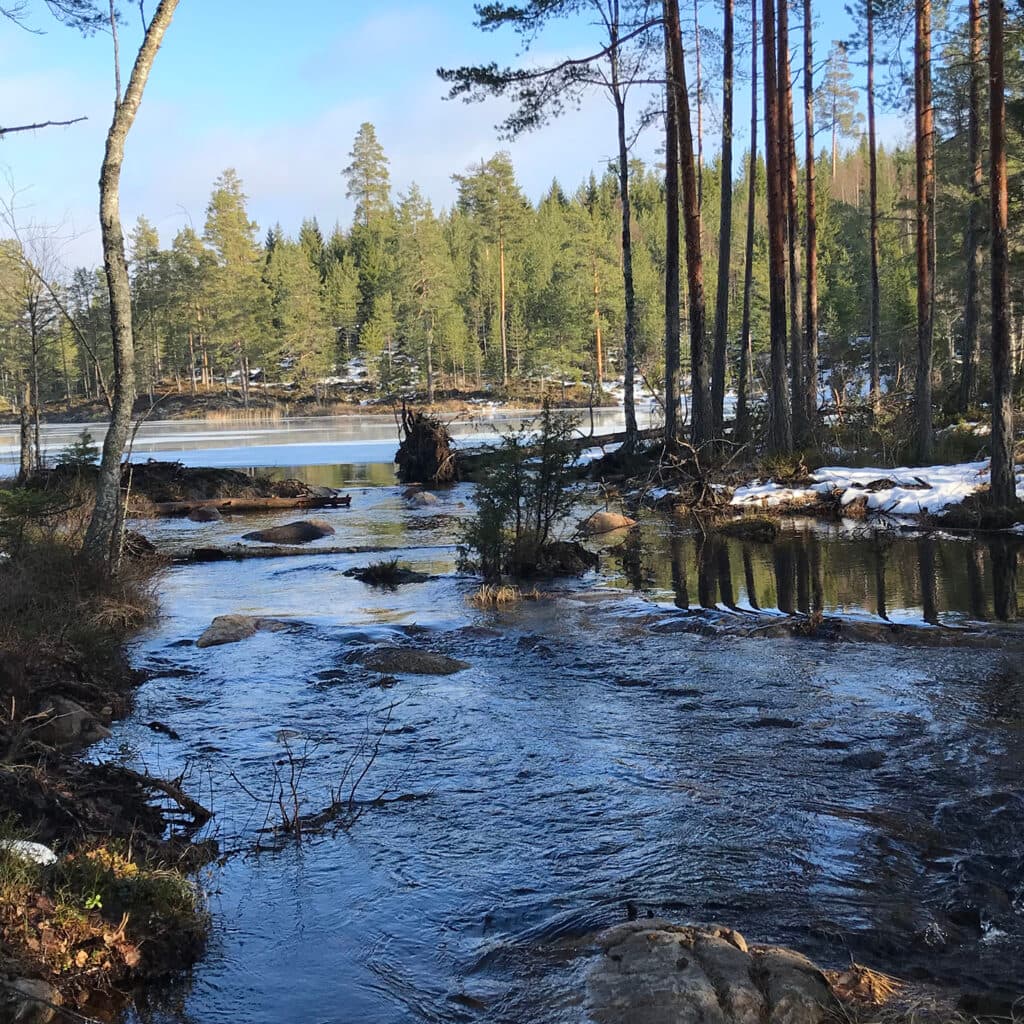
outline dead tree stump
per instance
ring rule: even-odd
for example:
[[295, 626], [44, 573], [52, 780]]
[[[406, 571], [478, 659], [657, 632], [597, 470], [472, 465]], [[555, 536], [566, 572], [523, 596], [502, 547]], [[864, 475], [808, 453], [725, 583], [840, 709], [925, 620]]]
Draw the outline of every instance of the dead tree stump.
[[438, 486], [456, 483], [459, 479], [457, 458], [446, 426], [439, 420], [421, 411], [408, 410], [403, 404], [401, 416], [402, 439], [395, 458], [400, 482], [407, 484], [418, 483], [427, 486]]

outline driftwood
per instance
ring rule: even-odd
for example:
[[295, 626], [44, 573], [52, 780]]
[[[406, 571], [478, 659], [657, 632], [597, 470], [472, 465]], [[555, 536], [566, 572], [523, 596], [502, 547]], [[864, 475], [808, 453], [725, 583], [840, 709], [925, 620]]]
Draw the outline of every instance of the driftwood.
[[271, 510], [304, 509], [324, 509], [349, 507], [351, 503], [351, 495], [327, 497], [311, 495], [292, 498], [280, 497], [237, 497], [202, 499], [154, 503], [149, 509], [156, 516], [186, 516], [199, 509], [213, 509], [219, 512], [236, 514], [261, 512]]

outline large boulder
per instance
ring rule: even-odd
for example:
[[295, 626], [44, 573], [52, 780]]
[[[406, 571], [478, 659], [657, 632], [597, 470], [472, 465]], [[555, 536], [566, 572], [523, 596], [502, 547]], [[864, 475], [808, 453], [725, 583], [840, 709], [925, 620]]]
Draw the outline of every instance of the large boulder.
[[411, 648], [393, 646], [375, 648], [366, 654], [362, 659], [364, 666], [378, 672], [389, 674], [448, 675], [470, 668], [468, 663], [434, 652]]
[[216, 617], [196, 642], [196, 647], [205, 648], [238, 642], [251, 637], [260, 631], [278, 632], [286, 628], [288, 624], [275, 619], [235, 614], [229, 614]]
[[251, 532], [244, 535], [242, 539], [261, 543], [287, 545], [308, 543], [314, 540], [333, 535], [335, 531], [331, 525], [321, 520], [301, 520], [279, 526]]
[[39, 711], [46, 716], [33, 735], [44, 743], [58, 747], [78, 747], [85, 746], [109, 737], [111, 733], [92, 713], [73, 701], [63, 697], [47, 697]]
[[580, 531], [589, 536], [599, 535], [622, 529], [629, 529], [636, 525], [636, 520], [622, 514], [608, 511], [599, 511], [594, 513], [580, 524]]
[[722, 926], [676, 926], [657, 919], [630, 922], [602, 933], [596, 941], [602, 954], [587, 977], [588, 1010], [596, 1024], [826, 1024], [838, 1006], [822, 973], [807, 958], [790, 950], [767, 947], [749, 947], [740, 933]]

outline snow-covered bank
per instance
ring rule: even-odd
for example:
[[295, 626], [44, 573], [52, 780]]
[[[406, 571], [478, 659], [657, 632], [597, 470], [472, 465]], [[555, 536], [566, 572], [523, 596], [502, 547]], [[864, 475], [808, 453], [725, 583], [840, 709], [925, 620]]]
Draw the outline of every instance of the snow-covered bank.
[[[927, 467], [876, 468], [825, 467], [810, 474], [810, 484], [805, 487], [791, 487], [771, 481], [757, 481], [736, 489], [731, 500], [731, 505], [765, 508], [815, 501], [824, 495], [836, 496], [844, 507], [861, 498], [866, 499], [867, 511], [894, 516], [913, 516], [936, 513], [960, 503], [990, 482], [990, 465], [987, 461]], [[1018, 467], [1017, 486], [1018, 497], [1024, 498], [1024, 475]]]

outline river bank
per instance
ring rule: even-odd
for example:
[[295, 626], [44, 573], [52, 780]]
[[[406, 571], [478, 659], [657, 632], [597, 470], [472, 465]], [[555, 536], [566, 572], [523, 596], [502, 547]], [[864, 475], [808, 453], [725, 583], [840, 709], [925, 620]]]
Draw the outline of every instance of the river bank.
[[209, 814], [185, 793], [181, 781], [166, 781], [142, 765], [93, 761], [81, 752], [111, 735], [110, 726], [130, 713], [134, 692], [145, 676], [129, 664], [123, 645], [157, 613], [156, 587], [164, 562], [149, 555], [127, 555], [121, 574], [113, 580], [92, 571], [78, 557], [78, 542], [88, 505], [80, 492], [65, 488], [49, 492], [4, 492], [0, 507], [4, 554], [0, 562], [0, 875], [0, 1008], [8, 1019], [37, 1023], [52, 1019], [57, 1005], [80, 1011], [123, 1007], [136, 984], [182, 970], [196, 961], [204, 948], [209, 924], [204, 899], [191, 876], [216, 854], [216, 844], [191, 841]]

